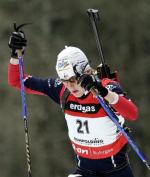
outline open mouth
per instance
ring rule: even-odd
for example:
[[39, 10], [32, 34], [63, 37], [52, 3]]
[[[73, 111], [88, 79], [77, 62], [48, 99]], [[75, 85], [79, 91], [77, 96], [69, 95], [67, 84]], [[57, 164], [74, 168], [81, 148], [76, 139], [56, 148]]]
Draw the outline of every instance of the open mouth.
[[78, 94], [78, 90], [73, 90], [72, 93], [76, 94], [77, 92]]

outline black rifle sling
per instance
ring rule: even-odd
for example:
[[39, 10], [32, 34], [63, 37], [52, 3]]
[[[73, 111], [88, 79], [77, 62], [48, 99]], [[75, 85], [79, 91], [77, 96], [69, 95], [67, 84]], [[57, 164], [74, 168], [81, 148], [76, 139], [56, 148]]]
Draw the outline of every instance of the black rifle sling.
[[64, 112], [66, 101], [70, 93], [70, 92], [66, 87], [62, 95], [61, 102], [61, 107], [63, 112]]

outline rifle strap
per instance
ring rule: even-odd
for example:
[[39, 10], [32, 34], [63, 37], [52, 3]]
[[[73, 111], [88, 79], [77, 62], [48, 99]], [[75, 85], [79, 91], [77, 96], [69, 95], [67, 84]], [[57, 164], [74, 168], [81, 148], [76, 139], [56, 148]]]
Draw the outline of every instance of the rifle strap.
[[70, 95], [70, 92], [66, 87], [62, 94], [61, 101], [61, 106], [63, 113], [65, 109], [65, 107], [66, 101], [69, 95]]

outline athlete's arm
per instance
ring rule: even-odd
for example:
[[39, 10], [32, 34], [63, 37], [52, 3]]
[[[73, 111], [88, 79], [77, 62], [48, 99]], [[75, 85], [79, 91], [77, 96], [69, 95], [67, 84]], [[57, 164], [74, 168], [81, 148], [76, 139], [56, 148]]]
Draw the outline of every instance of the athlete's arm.
[[125, 95], [122, 89], [118, 83], [114, 81], [113, 82], [109, 80], [105, 79], [103, 82], [103, 84], [108, 90], [108, 95], [104, 98], [108, 101], [112, 108], [113, 108], [121, 115], [126, 119], [129, 120], [136, 120], [138, 115], [138, 110], [136, 106], [131, 100], [132, 99], [128, 99]]
[[[49, 78], [47, 79], [42, 79], [38, 78], [25, 74], [24, 73], [24, 78], [25, 92], [31, 94], [46, 95], [53, 99], [55, 102], [59, 104], [60, 102], [60, 93], [62, 86], [58, 79]], [[16, 59], [11, 59], [8, 68], [8, 81], [9, 85], [10, 85], [15, 88], [20, 89], [20, 82], [19, 69], [18, 60]]]

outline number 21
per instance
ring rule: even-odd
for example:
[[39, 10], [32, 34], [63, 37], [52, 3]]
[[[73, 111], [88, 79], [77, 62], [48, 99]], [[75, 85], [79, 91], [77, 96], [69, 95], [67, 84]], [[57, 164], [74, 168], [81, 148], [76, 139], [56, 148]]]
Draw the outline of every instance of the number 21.
[[85, 133], [88, 133], [89, 135], [89, 130], [88, 121], [87, 120], [82, 122], [81, 120], [76, 120], [76, 124], [78, 124], [77, 131], [79, 133], [83, 133], [81, 134]]

